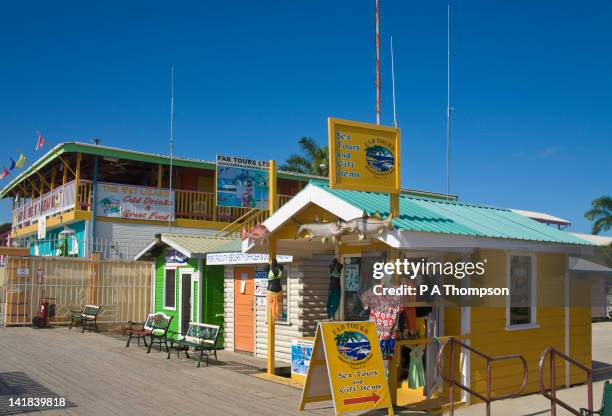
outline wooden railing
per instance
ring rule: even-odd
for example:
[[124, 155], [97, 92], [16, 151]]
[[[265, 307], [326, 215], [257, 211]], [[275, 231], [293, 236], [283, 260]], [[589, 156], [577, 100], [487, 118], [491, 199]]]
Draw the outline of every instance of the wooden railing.
[[176, 198], [175, 205], [175, 215], [177, 218], [181, 218], [201, 220], [216, 220], [215, 199], [214, 193], [181, 190], [177, 190], [175, 194]]
[[78, 191], [77, 202], [76, 206], [78, 210], [88, 211], [92, 211], [93, 193], [92, 188], [92, 182], [87, 180], [80, 180], [78, 184]]
[[278, 208], [279, 208], [289, 201], [293, 196], [291, 195], [283, 195], [279, 194], [278, 196], [277, 194], [278, 202]]
[[[268, 211], [264, 210], [256, 210], [257, 215], [246, 215], [252, 210], [249, 208], [216, 206], [215, 194], [212, 192], [205, 192], [185, 190], [175, 190], [175, 218], [198, 220], [224, 222], [232, 224], [239, 219], [245, 219], [249, 216], [249, 222], [244, 224], [249, 229], [266, 219], [268, 215]], [[93, 203], [93, 190], [92, 181], [88, 180], [80, 180], [78, 184], [77, 196], [75, 205], [77, 210], [90, 211], [94, 210]], [[20, 207], [13, 209], [13, 224], [17, 224], [12, 228], [17, 229], [30, 224], [29, 222], [22, 224], [20, 223], [24, 221], [18, 221]], [[283, 205], [293, 197], [289, 195], [278, 195], [278, 207]], [[237, 228], [239, 232], [242, 228], [242, 222]], [[233, 232], [237, 231], [232, 229]]]
[[214, 234], [214, 236], [228, 237], [233, 236], [240, 236], [243, 229], [247, 232], [252, 229], [255, 225], [260, 224], [269, 217], [269, 211], [252, 209], [252, 210], [243, 215]]

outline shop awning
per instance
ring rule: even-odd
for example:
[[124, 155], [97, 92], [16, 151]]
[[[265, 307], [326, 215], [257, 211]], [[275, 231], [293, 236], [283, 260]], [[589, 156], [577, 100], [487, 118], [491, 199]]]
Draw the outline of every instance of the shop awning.
[[[400, 198], [400, 216], [393, 218], [394, 230], [382, 234], [379, 240], [392, 247], [416, 249], [420, 248], [443, 247], [451, 248], [468, 247], [515, 249], [540, 249], [546, 251], [575, 251], [581, 247], [591, 247], [590, 242], [516, 213], [509, 209], [442, 199], [420, 197], [404, 194]], [[384, 219], [389, 213], [389, 194], [331, 189], [326, 182], [313, 181], [263, 223], [272, 235], [286, 225], [291, 228], [292, 219], [310, 205], [316, 205], [339, 219], [347, 221], [360, 217], [365, 210], [370, 216], [378, 212]], [[244, 241], [242, 250], [254, 252], [259, 250], [253, 241]]]
[[165, 234], [156, 235], [155, 239], [136, 255], [135, 261], [149, 255], [158, 247], [167, 245], [178, 251], [188, 258], [205, 258], [208, 253], [216, 253], [241, 252], [241, 240], [238, 238], [186, 235], [165, 233]]

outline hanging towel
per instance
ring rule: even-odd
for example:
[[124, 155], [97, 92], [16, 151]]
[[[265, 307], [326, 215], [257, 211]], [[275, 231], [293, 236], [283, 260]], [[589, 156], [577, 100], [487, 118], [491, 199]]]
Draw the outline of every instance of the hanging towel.
[[410, 355], [410, 359], [408, 381], [408, 386], [412, 389], [416, 389], [425, 386], [425, 377], [423, 363], [423, 346], [416, 346], [411, 350]]
[[281, 315], [283, 299], [283, 292], [281, 291], [279, 292], [267, 291], [267, 304], [268, 308], [272, 308], [271, 309], [274, 321], [277, 321]]

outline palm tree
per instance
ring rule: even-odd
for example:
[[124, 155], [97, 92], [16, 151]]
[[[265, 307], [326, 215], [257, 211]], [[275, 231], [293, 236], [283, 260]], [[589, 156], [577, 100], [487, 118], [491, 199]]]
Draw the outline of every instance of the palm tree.
[[303, 137], [299, 140], [300, 152], [301, 154], [294, 153], [289, 156], [284, 164], [279, 168], [282, 170], [319, 176], [328, 176], [328, 146], [320, 146], [310, 137]]
[[612, 196], [603, 196], [592, 201], [592, 209], [585, 213], [585, 217], [590, 221], [594, 221], [592, 231], [593, 234], [597, 234], [608, 231], [612, 228]]

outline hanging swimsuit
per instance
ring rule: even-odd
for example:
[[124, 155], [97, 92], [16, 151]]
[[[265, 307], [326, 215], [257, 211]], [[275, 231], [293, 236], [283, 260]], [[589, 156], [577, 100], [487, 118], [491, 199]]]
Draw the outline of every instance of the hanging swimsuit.
[[328, 293], [327, 306], [327, 314], [329, 319], [334, 317], [340, 305], [341, 291], [340, 275], [342, 268], [341, 266], [339, 267], [334, 264], [330, 268], [330, 281]]
[[268, 277], [267, 296], [266, 294], [268, 308], [270, 308], [272, 312], [272, 316], [275, 321], [281, 316], [282, 307], [283, 299], [282, 289], [281, 278], [283, 274], [283, 269], [280, 265], [275, 273], [272, 267], [268, 266]]

